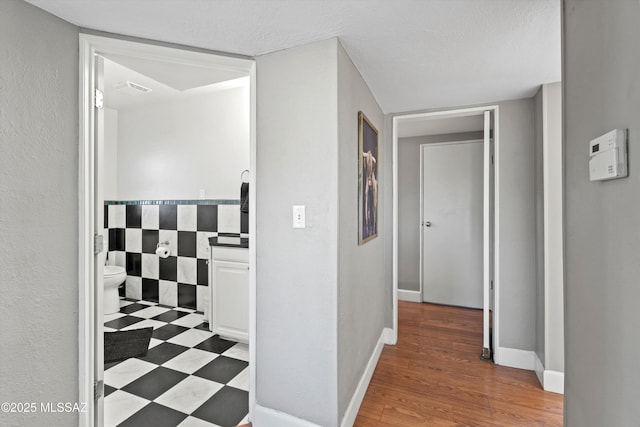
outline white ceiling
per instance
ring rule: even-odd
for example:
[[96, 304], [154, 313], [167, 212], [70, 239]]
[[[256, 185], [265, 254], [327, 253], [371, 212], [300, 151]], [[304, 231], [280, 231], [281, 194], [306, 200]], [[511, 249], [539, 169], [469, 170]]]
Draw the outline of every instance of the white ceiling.
[[559, 81], [561, 77], [560, 44], [560, 0], [153, 0], [26, 0], [31, 3], [81, 27], [238, 54], [253, 56], [338, 36], [385, 113], [451, 106], [484, 103], [532, 96], [541, 83]]

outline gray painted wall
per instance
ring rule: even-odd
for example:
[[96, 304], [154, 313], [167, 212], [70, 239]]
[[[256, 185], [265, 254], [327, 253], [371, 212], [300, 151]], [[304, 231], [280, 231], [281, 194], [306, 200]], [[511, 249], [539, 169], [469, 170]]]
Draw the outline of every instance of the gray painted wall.
[[[256, 394], [257, 404], [301, 418], [323, 426], [337, 425], [337, 375], [338, 191], [337, 40], [333, 39], [257, 57], [257, 234], [256, 239], [257, 261], [257, 329]], [[292, 205], [306, 205], [306, 229], [292, 229]]]
[[398, 288], [403, 290], [420, 291], [419, 271], [420, 267], [420, 236], [421, 230], [420, 221], [420, 145], [429, 143], [448, 142], [483, 139], [483, 131], [439, 135], [433, 135], [403, 138], [399, 138], [398, 143]]
[[382, 148], [390, 143], [383, 139], [384, 115], [363, 79], [342, 46], [338, 43], [338, 181], [339, 185], [338, 264], [338, 420], [342, 420], [364, 370], [385, 325], [384, 313], [386, 308], [391, 306], [390, 292], [392, 283], [385, 280], [384, 247], [390, 235], [386, 234], [384, 226], [386, 219], [382, 208], [390, 193], [384, 185], [384, 170], [380, 166], [378, 171], [379, 193], [378, 237], [362, 245], [358, 245], [358, 135], [357, 117], [358, 111], [363, 111], [379, 132], [378, 162], [390, 162], [390, 158], [383, 157]]
[[[534, 172], [535, 154], [534, 102], [532, 98], [493, 103], [499, 105], [499, 126], [500, 148], [498, 153], [500, 168], [497, 186], [500, 196], [500, 222], [499, 227], [500, 272], [501, 276], [500, 291], [500, 346], [524, 350], [535, 350], [535, 318], [536, 314], [535, 295], [535, 176]], [[434, 109], [390, 114], [386, 116], [386, 125], [390, 127], [393, 116], [414, 113], [440, 111], [444, 109]], [[467, 107], [465, 106], [446, 108], [446, 110]]]
[[[0, 249], [0, 385], [0, 402], [36, 402], [39, 410], [39, 402], [77, 402], [78, 396], [78, 175], [78, 29], [20, 0], [1, 0], [0, 5], [0, 181], [0, 231], [2, 238]], [[77, 413], [44, 413], [39, 411], [31, 414], [0, 414], [0, 424], [4, 426], [77, 426]], [[43, 245], [57, 249], [45, 253]]]
[[[605, 2], [564, 0], [564, 36], [565, 192], [566, 237], [565, 244], [565, 326], [566, 330], [565, 403], [565, 425], [569, 427], [632, 426], [640, 425], [640, 372], [638, 368], [640, 311], [638, 305], [640, 298], [640, 226], [640, 160], [638, 146], [640, 131], [640, 58], [637, 53], [640, 36], [640, 2], [627, 0], [613, 0]], [[629, 128], [629, 178], [606, 182], [590, 182], [588, 170], [588, 145], [590, 140], [615, 128]]]
[[536, 287], [536, 334], [535, 351], [542, 364], [545, 365], [545, 285], [544, 262], [544, 179], [543, 156], [543, 135], [544, 131], [543, 120], [543, 91], [541, 86], [534, 98], [535, 130], [535, 201], [536, 227], [535, 231], [536, 253], [535, 285]]

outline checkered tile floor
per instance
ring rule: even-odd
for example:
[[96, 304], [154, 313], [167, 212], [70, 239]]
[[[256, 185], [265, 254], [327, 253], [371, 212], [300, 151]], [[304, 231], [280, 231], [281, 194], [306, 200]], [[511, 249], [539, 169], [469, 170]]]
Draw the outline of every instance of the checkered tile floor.
[[248, 406], [248, 345], [222, 339], [208, 331], [207, 324], [203, 322], [203, 314], [190, 309], [166, 307], [152, 302], [121, 299], [119, 313], [105, 315], [104, 331], [128, 330], [152, 326], [154, 330], [147, 355], [105, 365], [105, 427], [121, 426], [188, 427], [233, 427], [247, 422]]

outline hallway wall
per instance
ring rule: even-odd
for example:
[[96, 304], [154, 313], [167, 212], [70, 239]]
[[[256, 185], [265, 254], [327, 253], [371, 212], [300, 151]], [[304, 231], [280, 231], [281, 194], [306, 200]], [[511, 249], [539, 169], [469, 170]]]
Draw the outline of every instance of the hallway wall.
[[[0, 227], [2, 238], [0, 249], [0, 361], [0, 402], [37, 402], [38, 411], [31, 413], [0, 413], [0, 423], [4, 426], [38, 426], [67, 427], [78, 425], [78, 413], [48, 413], [40, 411], [40, 402], [78, 402], [78, 61], [78, 28], [20, 0], [1, 0], [0, 5], [0, 167]], [[55, 250], [44, 253], [45, 248], [55, 246]]]

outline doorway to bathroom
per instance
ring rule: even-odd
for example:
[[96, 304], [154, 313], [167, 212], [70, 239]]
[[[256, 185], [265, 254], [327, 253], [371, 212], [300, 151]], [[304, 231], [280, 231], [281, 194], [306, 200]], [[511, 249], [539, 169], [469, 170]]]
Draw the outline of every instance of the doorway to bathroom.
[[[83, 401], [94, 402], [81, 418], [81, 425], [135, 425], [138, 419], [160, 417], [173, 423], [206, 422], [216, 425], [235, 425], [248, 419], [253, 405], [255, 345], [255, 249], [251, 242], [255, 233], [255, 213], [240, 204], [255, 200], [255, 63], [251, 58], [229, 56], [142, 41], [131, 41], [84, 34], [80, 37], [81, 67], [80, 278], [87, 285], [81, 290], [79, 311], [80, 331], [80, 396]], [[231, 321], [246, 333], [216, 333], [226, 326], [211, 308], [226, 279], [212, 267], [214, 248], [220, 246], [237, 255], [234, 272], [242, 272], [244, 291], [237, 295], [229, 295], [246, 315]], [[147, 330], [145, 352], [138, 354], [113, 354], [103, 340]], [[117, 295], [105, 288], [106, 264], [123, 269], [126, 277]], [[106, 297], [117, 297], [116, 310]]]

